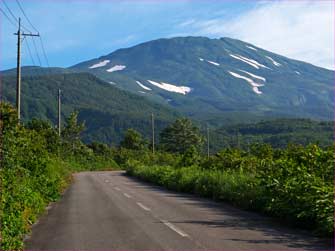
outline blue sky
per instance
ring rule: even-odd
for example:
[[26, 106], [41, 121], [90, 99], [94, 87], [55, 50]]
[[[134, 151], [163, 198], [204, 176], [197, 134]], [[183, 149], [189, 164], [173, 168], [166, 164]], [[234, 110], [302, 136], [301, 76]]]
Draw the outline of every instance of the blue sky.
[[[117, 49], [132, 46], [142, 42], [163, 37], [186, 36], [206, 36], [214, 38], [226, 36], [240, 39], [289, 57], [309, 62], [327, 68], [334, 68], [334, 5], [332, 1], [306, 1], [302, 0], [288, 1], [251, 1], [197, 0], [169, 0], [164, 1], [144, 0], [121, 1], [113, 0], [20, 0], [21, 4], [33, 24], [42, 35], [49, 62], [51, 66], [67, 67], [82, 61], [108, 54]], [[14, 68], [16, 63], [16, 38], [13, 34], [17, 29], [1, 14], [1, 44], [0, 65], [1, 69]], [[8, 13], [3, 1], [6, 2], [16, 17], [21, 16], [25, 27], [32, 29], [20, 10], [15, 0], [4, 0], [0, 0], [0, 8]], [[23, 44], [23, 65], [33, 65], [28, 53], [27, 44], [33, 52], [34, 61], [38, 62], [32, 39], [28, 38]], [[35, 40], [43, 66], [47, 66], [40, 48], [40, 40]]]

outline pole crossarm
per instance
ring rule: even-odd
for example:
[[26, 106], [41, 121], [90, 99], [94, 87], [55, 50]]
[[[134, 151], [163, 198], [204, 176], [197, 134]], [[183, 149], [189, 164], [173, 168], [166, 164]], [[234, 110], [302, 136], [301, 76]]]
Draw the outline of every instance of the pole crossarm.
[[[32, 33], [20, 33], [21, 36], [31, 36], [40, 37], [39, 33], [34, 34]], [[19, 35], [19, 33], [14, 33], [14, 35]]]

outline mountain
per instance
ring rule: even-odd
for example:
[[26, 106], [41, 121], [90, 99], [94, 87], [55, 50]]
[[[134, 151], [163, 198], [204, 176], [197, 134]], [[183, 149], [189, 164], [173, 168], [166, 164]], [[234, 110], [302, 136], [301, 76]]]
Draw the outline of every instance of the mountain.
[[119, 50], [107, 55], [71, 66], [69, 70], [80, 72], [89, 72], [119, 88], [147, 98], [153, 101], [170, 106], [187, 115], [197, 119], [205, 120], [215, 123], [218, 119], [223, 122], [237, 116], [250, 120], [254, 118], [295, 117], [322, 119], [333, 119], [333, 94], [334, 72], [303, 62], [284, 57], [242, 41], [229, 38], [211, 39], [203, 37], [178, 37], [169, 39], [160, 39], [143, 43], [133, 47]]
[[[80, 63], [68, 68], [44, 68], [32, 66], [22, 68], [22, 114], [25, 121], [34, 117], [49, 119], [55, 123], [57, 114], [57, 88], [63, 89], [63, 116], [67, 116], [72, 110], [78, 110], [80, 119], [86, 120], [87, 130], [84, 135], [85, 141], [97, 140], [116, 145], [127, 128], [133, 127], [149, 137], [150, 133], [150, 114], [155, 112], [157, 133], [169, 123], [180, 116], [189, 116], [203, 127], [207, 122], [212, 129], [227, 128], [215, 132], [219, 139], [234, 136], [229, 126], [235, 127], [236, 123], [253, 123], [263, 120], [273, 120], [277, 118], [307, 118], [321, 120], [333, 120], [333, 95], [334, 72], [303, 62], [287, 58], [267, 51], [248, 43], [230, 38], [212, 39], [201, 37], [180, 37], [150, 41], [130, 48], [118, 50], [108, 55]], [[15, 104], [15, 83], [16, 69], [1, 71], [2, 81], [2, 97]], [[283, 132], [285, 139], [289, 141], [290, 133]], [[300, 135], [307, 135], [310, 133], [305, 131]], [[224, 145], [227, 140], [216, 145]], [[265, 139], [268, 135], [260, 135]], [[290, 120], [292, 124], [296, 120]]]
[[[132, 127], [135, 128], [145, 135], [150, 135], [151, 131], [151, 123], [150, 119], [151, 113], [155, 113], [156, 127], [159, 131], [181, 115], [167, 107], [149, 101], [144, 98], [119, 89], [99, 79], [93, 75], [88, 73], [67, 73], [65, 74], [41, 74], [26, 76], [22, 78], [22, 118], [26, 120], [36, 117], [42, 119], [49, 119], [55, 124], [57, 120], [57, 92], [59, 87], [63, 90], [62, 103], [63, 119], [76, 109], [79, 113], [79, 119], [86, 121], [86, 125], [87, 129], [83, 136], [86, 142], [95, 141], [102, 141], [111, 144], [118, 144], [125, 130]], [[15, 103], [15, 92], [16, 76], [11, 74], [2, 76], [2, 87], [4, 100]]]

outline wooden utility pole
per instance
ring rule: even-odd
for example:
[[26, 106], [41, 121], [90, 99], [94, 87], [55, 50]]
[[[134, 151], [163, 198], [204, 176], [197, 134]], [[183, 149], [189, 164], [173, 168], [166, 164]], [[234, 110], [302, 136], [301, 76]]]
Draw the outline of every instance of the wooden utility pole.
[[21, 18], [19, 18], [18, 25], [19, 23], [18, 32], [13, 34], [16, 35], [17, 35], [18, 40], [17, 41], [17, 75], [16, 94], [16, 102], [17, 114], [18, 122], [20, 122], [21, 116], [20, 117], [21, 111], [21, 67], [21, 36], [25, 37], [28, 36], [39, 36], [39, 34], [34, 34], [30, 33], [30, 34], [21, 32]]
[[61, 136], [61, 89], [58, 89], [58, 135]]
[[18, 37], [17, 44], [17, 74], [16, 93], [16, 100], [17, 116], [19, 122], [20, 120], [20, 115], [21, 99], [20, 95], [21, 91], [21, 56], [20, 58], [21, 52], [21, 20], [19, 17], [19, 28], [17, 34], [17, 39]]
[[237, 130], [236, 133], [237, 147], [239, 150], [240, 148], [240, 143], [239, 130]]
[[151, 116], [152, 132], [152, 153], [155, 154], [155, 130], [154, 119], [154, 115], [152, 112]]
[[209, 128], [207, 124], [207, 156], [209, 159], [210, 155], [210, 143], [209, 132]]

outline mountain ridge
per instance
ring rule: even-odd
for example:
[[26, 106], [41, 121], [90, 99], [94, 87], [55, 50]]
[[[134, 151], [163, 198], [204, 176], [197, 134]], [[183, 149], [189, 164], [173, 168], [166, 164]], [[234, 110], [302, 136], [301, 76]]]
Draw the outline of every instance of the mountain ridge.
[[[311, 64], [281, 56], [240, 40], [227, 38], [215, 39], [200, 37], [178, 37], [180, 38], [159, 39], [147, 42], [128, 48], [120, 49], [104, 56], [74, 65], [69, 69], [80, 71], [89, 72], [108, 82], [113, 82], [120, 88], [143, 96], [160, 103], [167, 104], [180, 110], [186, 114], [193, 113], [188, 109], [184, 109], [188, 103], [192, 103], [198, 108], [197, 104], [205, 102], [207, 109], [219, 112], [236, 108], [237, 112], [252, 107], [256, 112], [265, 114], [267, 110], [280, 114], [288, 110], [287, 116], [293, 115], [320, 119], [330, 117], [325, 113], [313, 111], [313, 107], [324, 107], [324, 99], [331, 105], [332, 101], [331, 90], [334, 76], [333, 71], [315, 66]], [[328, 93], [323, 95], [317, 92], [321, 87]], [[151, 91], [144, 90], [143, 85]], [[190, 90], [186, 94], [184, 90]]]
[[[291, 59], [268, 51], [240, 40], [225, 37], [216, 39], [212, 39], [204, 37], [177, 37], [175, 38], [163, 38], [145, 42], [128, 48], [122, 48], [103, 56], [76, 64], [67, 68], [50, 68], [22, 67], [22, 76], [38, 76], [56, 74], [88, 73], [93, 75], [114, 87], [134, 94], [157, 104], [169, 107], [173, 110], [197, 120], [219, 125], [228, 121], [239, 121], [242, 116], [250, 122], [258, 119], [282, 117], [295, 118], [306, 118], [326, 120], [333, 119], [333, 93], [334, 71], [315, 66], [309, 63]], [[4, 77], [16, 74], [15, 69], [1, 72]]]

